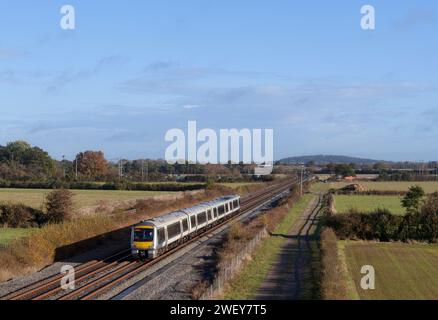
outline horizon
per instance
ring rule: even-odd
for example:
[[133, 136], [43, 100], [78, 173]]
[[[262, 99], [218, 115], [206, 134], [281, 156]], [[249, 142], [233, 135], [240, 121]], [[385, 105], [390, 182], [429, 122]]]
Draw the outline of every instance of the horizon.
[[76, 30], [62, 30], [59, 26], [61, 1], [38, 3], [19, 0], [1, 4], [0, 74], [2, 110], [0, 144], [16, 140], [24, 140], [47, 150], [54, 159], [69, 158], [84, 150], [102, 150], [109, 159], [164, 158], [166, 145], [164, 135], [170, 128], [185, 128], [188, 120], [197, 120], [201, 128], [257, 128], [274, 130], [274, 159], [284, 159], [292, 154], [315, 155], [353, 154], [357, 157], [393, 161], [435, 161], [438, 157], [438, 149], [434, 148], [438, 135], [438, 80], [436, 76], [438, 44], [435, 33], [438, 28], [438, 4], [425, 0], [409, 3], [368, 1], [376, 10], [376, 30], [366, 31], [360, 28], [362, 0], [295, 3], [280, 1], [274, 3], [255, 3], [250, 1], [207, 3], [197, 0], [153, 3], [135, 0], [130, 3], [69, 1], [76, 9]]

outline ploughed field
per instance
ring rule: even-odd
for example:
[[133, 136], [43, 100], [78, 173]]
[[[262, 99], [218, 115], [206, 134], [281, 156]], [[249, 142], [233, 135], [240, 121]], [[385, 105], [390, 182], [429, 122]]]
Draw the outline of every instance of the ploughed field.
[[347, 212], [351, 209], [355, 209], [360, 212], [370, 212], [380, 208], [381, 209], [388, 209], [391, 213], [403, 215], [405, 213], [405, 209], [401, 205], [401, 201], [402, 197], [396, 196], [362, 195], [337, 195], [334, 197], [335, 201], [335, 208], [338, 213], [343, 213]]
[[[392, 300], [401, 299], [438, 299], [438, 244], [423, 244], [389, 243], [359, 242], [343, 241], [341, 247], [343, 247], [348, 271], [348, 275], [353, 282], [357, 293], [360, 299], [388, 299]], [[360, 280], [365, 275], [360, 273], [363, 265], [370, 265], [374, 267], [375, 273], [375, 290], [363, 290], [360, 285]]]

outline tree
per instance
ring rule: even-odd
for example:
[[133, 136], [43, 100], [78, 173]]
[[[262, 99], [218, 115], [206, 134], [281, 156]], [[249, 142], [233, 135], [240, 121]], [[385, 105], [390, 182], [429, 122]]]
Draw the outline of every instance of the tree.
[[64, 189], [57, 189], [49, 193], [46, 198], [46, 202], [47, 222], [52, 223], [58, 223], [62, 222], [71, 218], [73, 200], [72, 202], [72, 194], [70, 190]]
[[404, 197], [401, 202], [403, 207], [406, 209], [407, 214], [414, 214], [419, 212], [420, 207], [422, 198], [426, 195], [423, 189], [419, 186], [412, 186]]
[[74, 169], [77, 161], [77, 168], [79, 173], [87, 178], [95, 179], [101, 176], [105, 175], [108, 169], [108, 163], [105, 158], [103, 152], [99, 151], [86, 151], [78, 154], [74, 162]]
[[15, 141], [7, 143], [6, 147], [0, 146], [0, 162], [7, 167], [9, 173], [3, 176], [9, 179], [19, 179], [23, 178], [30, 179], [44, 179], [52, 177], [56, 174], [56, 162], [49, 156], [47, 152], [37, 147], [31, 147], [31, 145], [24, 141]]
[[335, 166], [335, 173], [344, 177], [349, 176], [356, 176], [355, 171], [350, 165], [346, 164], [339, 164]]

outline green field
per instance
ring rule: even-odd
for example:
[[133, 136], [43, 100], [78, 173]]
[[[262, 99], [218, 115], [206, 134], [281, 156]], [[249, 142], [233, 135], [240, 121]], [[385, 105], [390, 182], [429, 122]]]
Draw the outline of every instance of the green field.
[[[73, 199], [75, 208], [80, 208], [90, 206], [99, 205], [102, 201], [110, 203], [121, 201], [140, 199], [149, 197], [155, 195], [170, 193], [172, 192], [144, 191], [129, 191], [107, 190], [72, 190], [74, 195]], [[0, 201], [18, 203], [22, 203], [28, 206], [40, 209], [44, 203], [45, 196], [53, 190], [41, 189], [0, 189]]]
[[[389, 191], [407, 191], [411, 186], [418, 185], [424, 189], [426, 193], [438, 192], [438, 181], [430, 182], [384, 182], [362, 181], [356, 182], [370, 190]], [[346, 186], [352, 184], [351, 182], [336, 182], [334, 183], [330, 183], [330, 188], [338, 189]]]
[[18, 238], [28, 235], [36, 229], [28, 228], [27, 229], [21, 228], [1, 228], [0, 226], [0, 245], [5, 245], [9, 243], [11, 241]]
[[343, 213], [349, 211], [349, 209], [355, 209], [361, 212], [370, 212], [380, 208], [388, 209], [391, 213], [401, 215], [405, 214], [405, 209], [401, 205], [401, 197], [396, 196], [392, 196], [360, 195], [335, 195], [335, 208], [338, 213]]
[[[343, 242], [348, 270], [349, 276], [354, 283], [357, 293], [360, 298], [365, 300], [374, 299], [396, 300], [397, 299], [438, 299], [438, 245], [393, 243]], [[360, 286], [360, 281], [363, 276], [360, 271], [363, 265], [372, 265], [375, 270], [375, 290], [363, 290]]]

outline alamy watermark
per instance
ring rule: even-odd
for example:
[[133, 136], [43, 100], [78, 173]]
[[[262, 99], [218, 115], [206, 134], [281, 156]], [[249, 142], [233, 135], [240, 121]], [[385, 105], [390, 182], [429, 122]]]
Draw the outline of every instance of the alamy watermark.
[[60, 12], [62, 16], [60, 21], [60, 25], [61, 29], [66, 30], [75, 30], [76, 26], [76, 13], [75, 8], [71, 5], [63, 5], [60, 10]]
[[74, 290], [75, 288], [75, 270], [73, 266], [69, 265], [62, 265], [60, 273], [64, 275], [61, 279], [60, 286], [63, 290], [67, 291], [68, 290]]
[[360, 22], [362, 30], [375, 30], [376, 26], [375, 8], [371, 5], [365, 5], [361, 7], [361, 14], [363, 15]]
[[365, 274], [364, 275], [361, 279], [360, 283], [360, 287], [364, 290], [374, 290], [375, 288], [375, 270], [373, 266], [371, 265], [363, 265], [361, 269], [361, 274]]
[[[197, 131], [197, 121], [188, 121], [187, 134], [181, 129], [174, 128], [167, 131], [165, 135], [165, 142], [172, 142], [167, 148], [165, 152], [165, 160], [172, 165], [176, 163], [183, 164], [187, 162], [191, 164], [227, 164], [230, 162], [233, 164], [243, 163], [244, 164], [254, 164], [259, 165], [255, 168], [254, 175], [267, 175], [273, 172], [273, 129], [223, 129], [219, 129], [219, 134], [213, 129], [207, 128]], [[264, 140], [262, 136], [264, 132]]]

